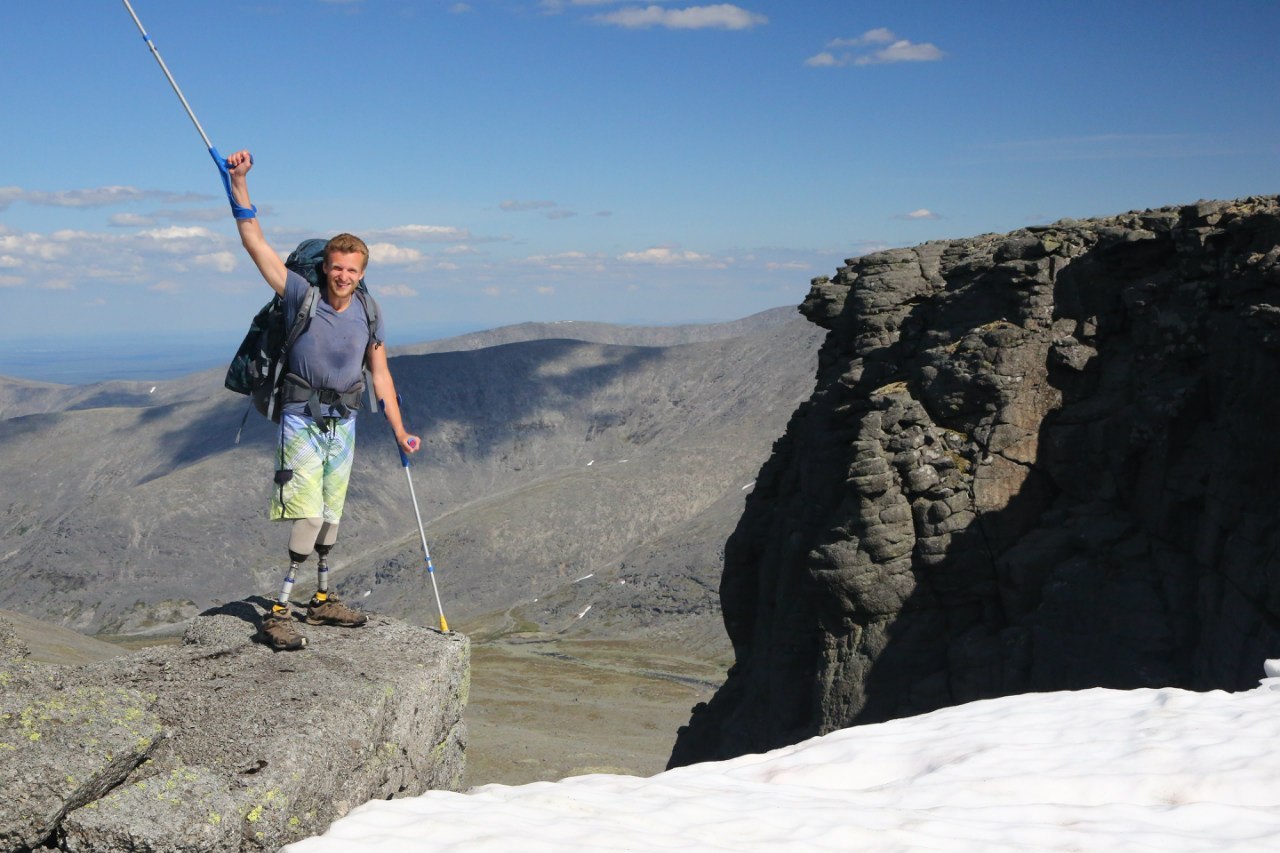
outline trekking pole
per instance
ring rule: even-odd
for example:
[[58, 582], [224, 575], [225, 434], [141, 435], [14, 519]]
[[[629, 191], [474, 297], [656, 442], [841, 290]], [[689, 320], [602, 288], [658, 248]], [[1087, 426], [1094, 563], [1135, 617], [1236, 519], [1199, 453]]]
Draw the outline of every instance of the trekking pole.
[[231, 189], [229, 172], [226, 160], [221, 156], [208, 137], [148, 33], [128, 0], [123, 0], [125, 6], [154, 57], [198, 132], [204, 144], [219, 170], [223, 184], [232, 208], [233, 214], [237, 219], [251, 218], [256, 215], [256, 207], [244, 208], [237, 204]]
[[[437, 605], [441, 632], [449, 633], [448, 625], [444, 614], [436, 581], [432, 559], [430, 553], [411, 475], [409, 458], [397, 441], [397, 447], [408, 484], [416, 518], [427, 571], [429, 576]], [[386, 418], [386, 407], [381, 399], [378, 404]], [[397, 393], [397, 403], [401, 403], [401, 397]]]

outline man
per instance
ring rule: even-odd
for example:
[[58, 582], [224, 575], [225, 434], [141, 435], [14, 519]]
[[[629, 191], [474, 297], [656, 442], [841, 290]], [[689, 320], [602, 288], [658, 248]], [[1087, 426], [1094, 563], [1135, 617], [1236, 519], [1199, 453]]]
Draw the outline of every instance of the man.
[[[342, 234], [329, 240], [323, 257], [326, 286], [306, 329], [289, 352], [271, 518], [293, 520], [288, 548], [290, 563], [278, 600], [261, 627], [259, 639], [279, 650], [303, 649], [307, 641], [295, 624], [289, 601], [298, 570], [313, 550], [318, 554], [317, 589], [304, 615], [306, 623], [360, 627], [368, 616], [344, 605], [328, 587], [327, 557], [336, 539], [351, 470], [355, 436], [355, 412], [363, 385], [363, 368], [367, 364], [376, 398], [381, 400], [399, 446], [408, 454], [416, 451], [421, 441], [404, 428], [382, 338], [380, 311], [372, 335], [363, 302], [355, 293], [368, 261], [368, 247], [354, 235]], [[248, 196], [247, 177], [253, 162], [249, 151], [238, 151], [226, 160], [237, 227], [244, 247], [269, 286], [286, 300], [286, 327], [291, 326], [310, 286], [303, 277], [289, 270], [267, 242]]]

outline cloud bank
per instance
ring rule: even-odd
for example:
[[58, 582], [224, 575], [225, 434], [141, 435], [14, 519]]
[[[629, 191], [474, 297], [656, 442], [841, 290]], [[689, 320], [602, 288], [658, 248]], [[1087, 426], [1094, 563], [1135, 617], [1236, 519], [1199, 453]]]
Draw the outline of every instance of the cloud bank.
[[855, 38], [836, 38], [827, 43], [825, 50], [807, 59], [804, 64], [811, 67], [827, 67], [862, 66], [908, 62], [929, 62], [942, 60], [946, 54], [931, 43], [916, 43], [899, 37], [888, 28], [874, 28]]
[[595, 21], [631, 29], [646, 29], [654, 27], [685, 30], [704, 29], [743, 30], [766, 24], [769, 20], [764, 15], [748, 11], [732, 4], [716, 4], [705, 6], [697, 6], [680, 9], [670, 9], [655, 5], [627, 8], [595, 16]]

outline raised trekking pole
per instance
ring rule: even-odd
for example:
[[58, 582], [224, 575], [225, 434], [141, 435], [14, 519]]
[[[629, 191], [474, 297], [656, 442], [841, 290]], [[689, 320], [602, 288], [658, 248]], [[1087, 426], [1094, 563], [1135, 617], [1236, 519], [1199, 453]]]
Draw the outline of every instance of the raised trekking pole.
[[256, 214], [256, 207], [245, 208], [238, 205], [231, 190], [230, 177], [226, 161], [212, 144], [148, 33], [128, 0], [123, 0], [125, 6], [154, 57], [198, 132], [207, 150], [217, 166], [234, 215], [238, 219], [253, 218]]
[[[397, 442], [397, 448], [407, 480], [419, 531], [427, 572], [430, 579], [438, 610], [440, 628], [442, 632], [449, 633], [448, 625], [444, 614], [438, 589], [436, 582], [433, 564], [426, 538], [410, 471], [410, 463], [407, 455]], [[381, 399], [378, 404], [386, 418], [386, 407]], [[397, 403], [401, 403], [401, 397], [397, 394]]]

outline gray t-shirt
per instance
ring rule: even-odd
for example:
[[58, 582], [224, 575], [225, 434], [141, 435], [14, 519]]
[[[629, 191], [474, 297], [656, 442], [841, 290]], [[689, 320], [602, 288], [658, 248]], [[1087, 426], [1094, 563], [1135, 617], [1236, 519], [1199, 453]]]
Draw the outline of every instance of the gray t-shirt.
[[[287, 370], [297, 375], [313, 387], [343, 391], [349, 390], [362, 380], [364, 354], [370, 342], [368, 322], [362, 302], [354, 296], [345, 311], [337, 312], [329, 303], [323, 296], [317, 303], [315, 313], [306, 329], [299, 337], [289, 352]], [[286, 328], [291, 328], [310, 286], [304, 277], [290, 270], [287, 275], [285, 292]], [[293, 403], [284, 407], [287, 412], [305, 414], [306, 403]], [[383, 338], [382, 317], [378, 311], [376, 332], [379, 340]], [[321, 416], [332, 417], [341, 414], [327, 405]]]

